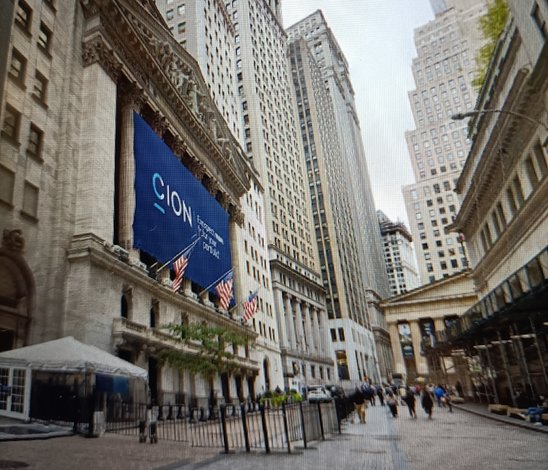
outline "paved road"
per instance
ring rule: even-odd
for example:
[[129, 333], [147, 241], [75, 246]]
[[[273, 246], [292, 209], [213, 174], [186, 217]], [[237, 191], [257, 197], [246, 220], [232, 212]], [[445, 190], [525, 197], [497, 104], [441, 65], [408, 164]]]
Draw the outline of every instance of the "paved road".
[[399, 407], [399, 416], [396, 420], [390, 416], [385, 408], [378, 406], [368, 408], [368, 417], [366, 425], [352, 424], [346, 425], [343, 436], [321, 443], [313, 443], [314, 449], [301, 451], [296, 455], [279, 454], [267, 456], [263, 454], [248, 455], [244, 454], [223, 455], [197, 465], [170, 467], [178, 469], [222, 470], [246, 469], [277, 470], [289, 468], [301, 470], [333, 469], [402, 470], [475, 470], [479, 469], [544, 470], [548, 469], [548, 439], [547, 435], [490, 420], [457, 410], [451, 413], [444, 409], [435, 409], [433, 419], [429, 420], [421, 410], [417, 411], [418, 419], [410, 419], [406, 407]]
[[548, 469], [548, 435], [502, 423], [457, 410], [453, 414], [437, 408], [431, 421], [419, 410], [417, 420], [409, 418], [407, 408], [399, 407], [399, 418], [393, 419], [383, 407], [369, 407], [366, 425], [350, 424], [345, 426], [343, 434], [321, 443], [312, 443], [313, 449], [299, 450], [291, 455], [280, 453], [269, 455], [262, 453], [249, 454], [241, 453], [226, 455], [220, 454], [218, 449], [191, 448], [184, 444], [162, 440], [158, 445], [138, 444], [136, 438], [108, 435], [98, 439], [87, 439], [77, 436], [35, 441], [0, 442], [0, 468], [23, 468], [5, 466], [7, 460], [24, 463], [28, 469], [83, 470], [105, 469], [158, 470], [279, 470], [283, 469], [308, 470], [334, 469], [339, 470], [363, 469], [372, 470], [470, 470], [474, 469], [543, 470]]

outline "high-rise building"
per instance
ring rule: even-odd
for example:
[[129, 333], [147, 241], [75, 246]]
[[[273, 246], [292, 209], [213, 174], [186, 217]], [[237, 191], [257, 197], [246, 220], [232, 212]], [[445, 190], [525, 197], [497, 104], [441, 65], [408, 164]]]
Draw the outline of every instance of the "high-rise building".
[[411, 235], [403, 223], [391, 221], [380, 209], [377, 214], [383, 239], [385, 263], [389, 280], [390, 289], [393, 296], [412, 290], [420, 285], [417, 271], [413, 245]]
[[[238, 99], [243, 131], [242, 142], [250, 161], [256, 169], [264, 190], [267, 233], [265, 244], [270, 253], [261, 262], [270, 264], [275, 309], [271, 319], [277, 322], [277, 341], [281, 350], [285, 386], [299, 388], [305, 385], [335, 380], [331, 346], [327, 339], [327, 323], [324, 294], [310, 208], [309, 191], [301, 145], [295, 121], [295, 105], [287, 70], [287, 38], [281, 22], [281, 8], [278, 0], [224, 2], [216, 0], [194, 2], [191, 16], [187, 2], [158, 0], [157, 4], [171, 26], [174, 34], [197, 59], [207, 80], [214, 74], [217, 81], [220, 72], [230, 79], [231, 70], [227, 60], [232, 59], [234, 83], [233, 89]], [[218, 99], [227, 94], [221, 81], [215, 85], [209, 80], [211, 92], [215, 91]], [[233, 41], [234, 54], [231, 59], [228, 49], [223, 53], [224, 39]], [[186, 3], [184, 18], [176, 19], [179, 7]], [[183, 32], [179, 33], [178, 24], [184, 22]]]
[[[241, 64], [240, 36], [238, 31], [237, 14], [228, 10], [223, 1], [200, 0], [191, 2], [178, 0], [156, 0], [156, 4], [176, 40], [196, 59], [209, 89], [210, 94], [235, 137], [244, 145], [247, 133], [243, 133], [243, 120], [237, 79], [242, 75], [237, 69]], [[256, 345], [259, 362], [261, 366], [255, 385], [257, 392], [284, 386], [280, 353], [278, 326], [274, 311], [273, 291], [268, 252], [264, 188], [256, 169], [251, 175], [251, 189], [241, 200], [245, 221], [235, 235], [237, 242], [234, 249], [237, 253], [238, 262], [235, 267], [235, 287], [243, 300], [257, 290], [258, 311], [249, 323], [259, 336]], [[243, 306], [237, 306], [238, 313], [243, 313]]]
[[415, 245], [420, 278], [422, 284], [446, 277], [466, 268], [468, 264], [465, 247], [458, 235], [454, 233], [445, 233], [444, 228], [450, 224], [458, 211], [459, 205], [454, 189], [456, 181], [464, 164], [469, 147], [466, 123], [454, 121], [450, 118], [455, 113], [464, 112], [473, 108], [477, 95], [471, 83], [475, 75], [475, 57], [483, 42], [478, 19], [486, 13], [486, 0], [468, 0], [464, 1], [447, 0], [434, 4], [435, 19], [416, 29], [414, 38], [418, 56], [413, 60], [412, 69], [417, 89], [408, 92], [416, 128], [405, 134], [416, 182], [403, 188], [403, 192], [411, 231]]
[[[378, 383], [380, 379], [373, 327], [382, 326], [382, 313], [379, 318], [381, 325], [376, 325], [377, 315], [373, 312], [378, 298], [388, 296], [386, 271], [382, 259], [380, 234], [376, 219], [359, 124], [355, 108], [354, 94], [345, 57], [320, 10], [318, 10], [287, 29], [290, 40], [290, 64], [297, 106], [300, 133], [303, 141], [314, 222], [324, 286], [326, 290], [327, 310], [331, 336], [341, 379], [355, 381], [367, 376]], [[382, 364], [380, 368], [383, 372], [388, 368]]]

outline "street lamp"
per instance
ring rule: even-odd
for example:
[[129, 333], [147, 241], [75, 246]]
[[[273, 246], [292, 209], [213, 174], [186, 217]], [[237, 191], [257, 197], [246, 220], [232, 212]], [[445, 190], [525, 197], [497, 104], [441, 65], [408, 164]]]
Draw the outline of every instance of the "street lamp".
[[451, 116], [451, 120], [463, 120], [463, 119], [480, 115], [485, 114], [495, 113], [512, 115], [518, 117], [522, 118], [530, 122], [543, 127], [548, 132], [548, 126], [545, 124], [528, 116], [525, 114], [514, 111], [507, 110], [493, 109], [483, 109], [481, 110], [473, 110], [462, 113], [458, 113]]

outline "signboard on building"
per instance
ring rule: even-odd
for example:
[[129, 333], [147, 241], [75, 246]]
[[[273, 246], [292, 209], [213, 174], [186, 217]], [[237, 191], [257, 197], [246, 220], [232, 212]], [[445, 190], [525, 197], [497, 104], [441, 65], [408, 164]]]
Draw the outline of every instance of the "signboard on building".
[[133, 224], [134, 246], [150, 254], [163, 264], [173, 259], [186, 248], [193, 246], [185, 276], [204, 288], [210, 287], [231, 269], [231, 258], [228, 227], [229, 215], [206, 189], [178, 159], [169, 148], [140, 116], [134, 112], [135, 198], [136, 205]]

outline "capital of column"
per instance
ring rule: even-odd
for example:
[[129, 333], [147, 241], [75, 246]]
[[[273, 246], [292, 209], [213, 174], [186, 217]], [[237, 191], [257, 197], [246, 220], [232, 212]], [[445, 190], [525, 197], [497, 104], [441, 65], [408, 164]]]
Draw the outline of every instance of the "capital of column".
[[206, 173], [206, 169], [204, 165], [197, 160], [196, 159], [192, 159], [187, 166], [188, 168], [196, 178], [200, 181], [202, 180]]
[[124, 82], [118, 86], [119, 88], [119, 93], [122, 107], [129, 107], [136, 112], [140, 111], [146, 100], [146, 98], [143, 90], [140, 86], [133, 82]]
[[217, 192], [219, 191], [220, 187], [219, 183], [212, 177], [208, 177], [205, 182], [205, 186], [208, 191], [212, 196], [216, 196]]
[[[242, 227], [245, 221], [245, 217], [243, 212], [242, 212], [240, 208], [230, 203], [229, 208], [229, 213], [232, 219], [238, 226]], [[285, 293], [282, 294], [285, 296]]]
[[158, 111], [153, 111], [146, 117], [149, 119], [149, 123], [151, 127], [157, 135], [161, 136], [165, 133], [169, 126], [168, 120]]

